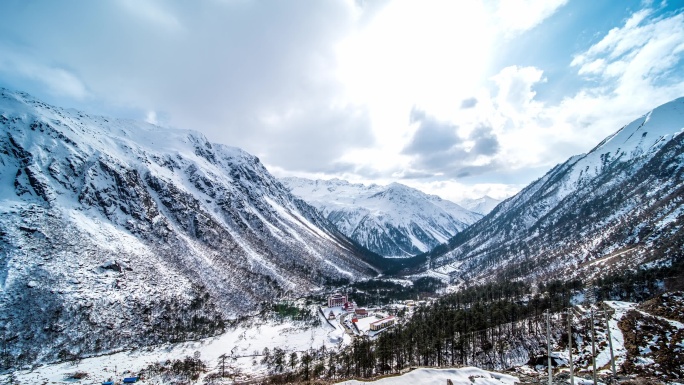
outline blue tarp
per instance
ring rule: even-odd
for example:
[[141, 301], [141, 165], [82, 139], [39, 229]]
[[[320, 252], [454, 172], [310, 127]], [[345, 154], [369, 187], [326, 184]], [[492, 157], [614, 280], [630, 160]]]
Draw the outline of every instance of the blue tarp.
[[114, 385], [114, 382], [112, 381], [108, 381], [106, 382], [102, 382], [102, 385]]
[[130, 378], [125, 378], [123, 379], [123, 383], [136, 383], [138, 381], [138, 377], [128, 377]]

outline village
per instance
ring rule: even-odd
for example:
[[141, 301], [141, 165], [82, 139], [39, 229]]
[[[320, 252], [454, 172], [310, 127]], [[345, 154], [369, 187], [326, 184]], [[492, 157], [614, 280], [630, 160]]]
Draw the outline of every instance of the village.
[[408, 300], [380, 307], [359, 307], [354, 300], [350, 299], [348, 295], [337, 292], [328, 297], [326, 306], [319, 307], [319, 312], [327, 321], [329, 325], [337, 329], [342, 328], [349, 337], [366, 337], [373, 339], [377, 336], [393, 326], [403, 318], [409, 317], [416, 306], [424, 305], [426, 301], [420, 301]]

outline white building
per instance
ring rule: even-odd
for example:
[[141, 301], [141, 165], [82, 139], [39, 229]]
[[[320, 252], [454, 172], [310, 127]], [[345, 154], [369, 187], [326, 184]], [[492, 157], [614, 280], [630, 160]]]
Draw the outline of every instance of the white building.
[[394, 324], [395, 322], [395, 317], [393, 316], [389, 316], [379, 320], [371, 323], [370, 326], [370, 330], [373, 331], [377, 331], [385, 328]]

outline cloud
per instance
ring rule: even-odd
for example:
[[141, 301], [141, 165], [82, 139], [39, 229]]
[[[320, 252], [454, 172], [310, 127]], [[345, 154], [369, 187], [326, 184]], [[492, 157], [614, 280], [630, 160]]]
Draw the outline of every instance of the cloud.
[[152, 124], [156, 125], [160, 124], [158, 122], [157, 115], [155, 111], [148, 111], [145, 120], [146, 122]]
[[479, 155], [492, 156], [496, 154], [501, 147], [497, 138], [493, 133], [492, 128], [487, 126], [479, 126], [473, 130], [469, 138], [474, 144], [470, 152]]
[[415, 109], [411, 110], [410, 123], [418, 123], [418, 128], [410, 142], [403, 152], [406, 154], [424, 154], [444, 151], [449, 149], [461, 141], [456, 133], [457, 127], [445, 122], [439, 122], [434, 118], [425, 114], [425, 112]]
[[464, 99], [461, 103], [461, 109], [467, 109], [475, 107], [477, 105], [478, 101], [476, 98], [472, 97], [473, 98]]
[[9, 85], [21, 84], [23, 82], [28, 82], [34, 85], [38, 84], [41, 90], [46, 90], [51, 94], [57, 96], [64, 96], [80, 100], [86, 98], [89, 94], [85, 85], [78, 76], [71, 71], [57, 65], [52, 64], [41, 58], [35, 53], [20, 48], [6, 41], [0, 40], [0, 52], [4, 52], [0, 57], [0, 74], [5, 75], [1, 77], [7, 78]]
[[368, 113], [364, 108], [352, 105], [334, 106], [314, 102], [296, 111], [291, 111], [287, 114], [263, 118], [259, 129], [243, 133], [245, 141], [263, 141], [261, 150], [255, 152], [259, 157], [282, 168], [310, 172], [336, 173], [349, 171], [351, 166], [339, 159], [349, 148], [362, 148], [374, 146], [375, 142], [370, 125]]
[[499, 143], [490, 126], [482, 125], [473, 128], [468, 135], [463, 136], [458, 134], [459, 128], [451, 123], [440, 121], [420, 110], [414, 108], [410, 117], [410, 121], [418, 126], [413, 136], [401, 153], [412, 156], [412, 160], [407, 168], [394, 174], [403, 178], [425, 178], [438, 175], [459, 178], [481, 173], [496, 167], [491, 161], [492, 156], [496, 155], [499, 149]]
[[[318, 169], [334, 160], [344, 146], [366, 146], [374, 141], [366, 111], [341, 98], [344, 86], [335, 77], [336, 44], [354, 28], [360, 7], [349, 1], [300, 2], [206, 1], [123, 1], [84, 2], [75, 8], [49, 1], [0, 4], [0, 13], [6, 15], [0, 28], [0, 34], [6, 42], [0, 56], [0, 81], [41, 96], [42, 89], [27, 82], [41, 84], [65, 97], [57, 103], [64, 106], [103, 105], [137, 116], [126, 116], [144, 120], [152, 110], [168, 125], [202, 131], [210, 140], [240, 147], [259, 155], [264, 162], [306, 169]], [[83, 104], [74, 99], [88, 99]]]
[[496, 15], [498, 27], [508, 35], [514, 35], [534, 28], [556, 12], [559, 8], [566, 4], [568, 0], [500, 0], [497, 5]]
[[505, 109], [510, 116], [519, 115], [524, 111], [530, 108], [534, 103], [534, 99], [536, 92], [532, 89], [535, 84], [547, 81], [543, 76], [543, 71], [537, 68], [529, 66], [528, 67], [510, 66], [503, 69], [496, 75], [491, 78], [497, 85], [499, 90], [496, 99], [500, 109]]
[[684, 50], [684, 14], [680, 13], [667, 17], [653, 17], [655, 10], [648, 8], [633, 13], [625, 22], [623, 26], [611, 29], [602, 39], [587, 50], [575, 56], [571, 63], [571, 67], [578, 67], [578, 74], [600, 80], [603, 84], [614, 85], [614, 93], [632, 96], [652, 87], [664, 77], [683, 77], [670, 73], [680, 61]]

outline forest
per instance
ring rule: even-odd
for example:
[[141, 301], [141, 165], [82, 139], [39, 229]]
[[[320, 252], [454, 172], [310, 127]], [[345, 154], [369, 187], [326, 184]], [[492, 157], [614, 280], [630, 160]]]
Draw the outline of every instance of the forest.
[[[561, 344], [567, 341], [567, 312], [574, 297], [586, 296], [591, 301], [612, 300], [643, 301], [673, 287], [683, 277], [684, 263], [675, 260], [670, 266], [609, 274], [592, 282], [556, 280], [535, 285], [521, 281], [501, 281], [473, 286], [453, 294], [445, 295], [426, 306], [418, 307], [409, 319], [386, 331], [373, 340], [366, 337], [355, 338], [351, 344], [340, 351], [314, 349], [300, 354], [277, 351], [267, 352], [264, 361], [272, 374], [268, 383], [285, 383], [299, 380], [308, 381], [315, 378], [339, 379], [354, 378], [370, 378], [382, 375], [401, 373], [415, 366], [442, 367], [468, 365], [491, 369], [503, 369], [527, 363], [527, 357], [546, 355], [546, 313], [548, 312], [552, 332]], [[589, 329], [589, 320], [579, 318], [572, 328]], [[377, 289], [377, 283], [368, 283]]]

